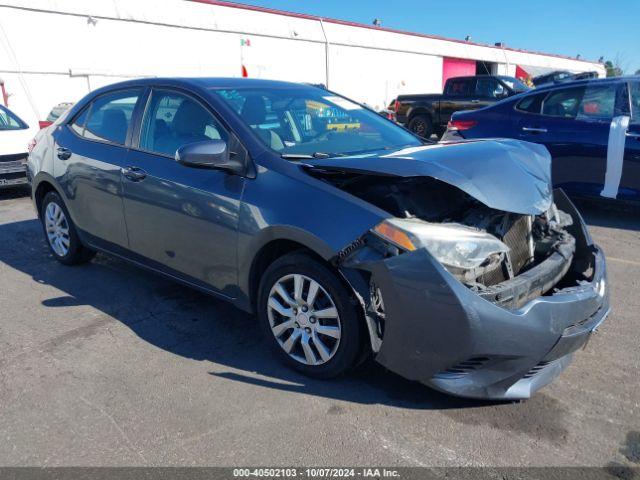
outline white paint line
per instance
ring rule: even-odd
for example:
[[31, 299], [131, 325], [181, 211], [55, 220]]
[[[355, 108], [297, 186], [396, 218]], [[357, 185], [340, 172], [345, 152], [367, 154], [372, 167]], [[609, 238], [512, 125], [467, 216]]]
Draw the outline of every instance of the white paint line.
[[607, 255], [606, 260], [609, 261], [618, 262], [635, 266], [640, 267], [640, 262], [613, 257]]

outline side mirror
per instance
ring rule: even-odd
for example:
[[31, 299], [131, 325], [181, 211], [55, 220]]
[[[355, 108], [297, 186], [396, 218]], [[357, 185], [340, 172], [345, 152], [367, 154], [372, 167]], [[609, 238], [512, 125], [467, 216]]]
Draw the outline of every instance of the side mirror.
[[243, 175], [245, 170], [245, 166], [240, 157], [233, 152], [229, 152], [227, 144], [224, 140], [209, 140], [207, 141], [197, 142], [184, 145], [177, 150], [175, 158], [178, 163], [189, 167], [218, 169], [228, 171], [235, 174]]

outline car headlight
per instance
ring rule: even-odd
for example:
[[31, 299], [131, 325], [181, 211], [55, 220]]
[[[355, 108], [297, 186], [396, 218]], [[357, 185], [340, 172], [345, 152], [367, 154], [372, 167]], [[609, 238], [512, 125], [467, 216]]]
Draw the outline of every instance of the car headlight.
[[422, 247], [426, 248], [439, 262], [446, 266], [468, 270], [482, 266], [486, 262], [509, 251], [509, 247], [491, 234], [469, 227], [457, 224], [442, 224], [430, 223], [417, 219], [408, 219], [392, 218], [384, 221], [374, 227], [373, 232], [402, 249], [412, 251]]

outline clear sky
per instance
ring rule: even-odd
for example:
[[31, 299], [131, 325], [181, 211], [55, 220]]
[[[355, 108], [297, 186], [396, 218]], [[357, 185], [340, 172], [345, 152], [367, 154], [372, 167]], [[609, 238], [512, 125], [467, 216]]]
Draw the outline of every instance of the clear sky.
[[617, 57], [626, 74], [631, 74], [640, 69], [640, 0], [492, 0], [267, 0], [243, 0], [238, 3], [243, 3], [370, 24], [374, 18], [380, 18], [385, 27], [462, 39], [467, 35], [471, 35], [473, 41], [492, 44], [501, 40], [511, 47], [574, 56], [580, 54], [583, 59], [596, 60], [601, 56], [614, 61]]

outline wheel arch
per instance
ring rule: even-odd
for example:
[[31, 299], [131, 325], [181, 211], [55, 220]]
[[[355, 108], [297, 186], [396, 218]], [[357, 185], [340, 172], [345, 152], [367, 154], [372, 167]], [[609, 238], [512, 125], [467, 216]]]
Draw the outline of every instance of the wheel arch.
[[60, 189], [57, 185], [53, 177], [46, 173], [40, 172], [36, 177], [32, 185], [32, 198], [39, 219], [41, 214], [42, 202], [47, 193], [51, 191], [55, 192], [64, 200], [65, 198]]
[[320, 261], [329, 265], [331, 260], [336, 254], [330, 246], [318, 237], [304, 230], [290, 226], [276, 226], [266, 227], [257, 235], [252, 238], [249, 244], [239, 246], [238, 255], [239, 275], [238, 279], [239, 287], [241, 293], [238, 306], [250, 312], [254, 312], [258, 286], [263, 272], [277, 258], [297, 250], [303, 251]]
[[317, 251], [304, 244], [289, 238], [278, 238], [268, 242], [259, 249], [253, 259], [248, 277], [248, 301], [246, 310], [252, 313], [257, 313], [257, 305], [260, 281], [265, 272], [272, 263], [286, 255], [294, 253], [305, 254], [328, 268], [345, 290], [353, 306], [356, 310], [358, 322], [360, 323], [362, 336], [358, 363], [367, 358], [371, 351], [371, 346], [375, 344], [372, 332], [368, 324], [365, 308], [361, 294], [369, 286], [357, 274], [345, 272], [334, 262], [335, 254], [328, 258]]
[[430, 109], [426, 107], [416, 107], [410, 111], [408, 116], [407, 119], [407, 123], [417, 116], [421, 115], [429, 117], [432, 123], [433, 126], [434, 122], [434, 112]]

